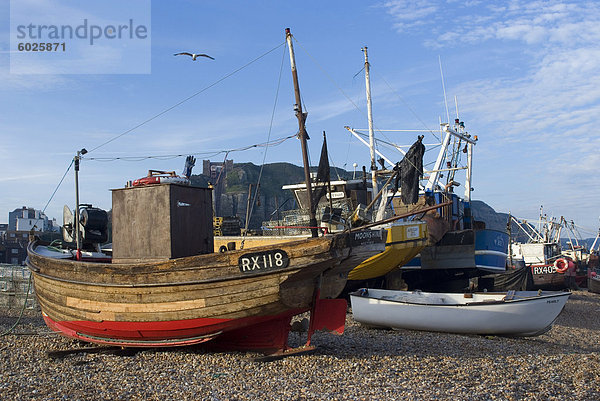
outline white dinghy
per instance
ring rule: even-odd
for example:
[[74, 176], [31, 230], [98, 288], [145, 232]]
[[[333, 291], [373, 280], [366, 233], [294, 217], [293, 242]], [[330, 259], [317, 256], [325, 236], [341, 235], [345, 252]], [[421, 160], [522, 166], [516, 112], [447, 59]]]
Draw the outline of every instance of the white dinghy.
[[418, 291], [411, 292], [405, 291], [370, 289], [361, 289], [350, 294], [353, 315], [355, 320], [367, 325], [374, 326], [442, 332], [495, 335], [534, 336], [547, 332], [564, 307], [571, 292], [528, 291], [520, 291], [456, 294], [452, 293], [430, 293]]

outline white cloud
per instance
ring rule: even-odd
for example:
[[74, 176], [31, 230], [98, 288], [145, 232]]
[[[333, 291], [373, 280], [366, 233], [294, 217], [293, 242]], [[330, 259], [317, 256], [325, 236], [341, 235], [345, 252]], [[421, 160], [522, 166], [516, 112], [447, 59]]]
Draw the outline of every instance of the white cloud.
[[[600, 34], [600, 5], [594, 2], [584, 3], [555, 1], [531, 2], [522, 0], [506, 2], [506, 6], [490, 5], [486, 3], [425, 0], [400, 0], [384, 2], [383, 6], [394, 21], [394, 28], [400, 33], [422, 33], [419, 29], [433, 33], [427, 41], [428, 45], [434, 46], [442, 44], [471, 43], [483, 42], [492, 39], [521, 41], [528, 44], [541, 44], [548, 47], [557, 43], [565, 45], [575, 42], [579, 43], [583, 42], [590, 43], [597, 41]], [[452, 16], [461, 16], [457, 21]]]
[[[472, 69], [478, 72], [477, 79], [466, 80], [454, 86], [454, 90], [461, 95], [461, 110], [467, 110], [470, 116], [469, 125], [480, 129], [482, 140], [476, 157], [486, 156], [484, 160], [505, 160], [502, 175], [497, 176], [497, 170], [487, 162], [481, 163], [475, 175], [477, 180], [481, 173], [498, 177], [493, 185], [483, 182], [480, 186], [506, 209], [514, 208], [515, 199], [521, 211], [531, 211], [541, 203], [550, 206], [555, 213], [566, 214], [580, 221], [598, 215], [599, 187], [592, 184], [588, 179], [597, 175], [600, 164], [600, 136], [597, 132], [597, 117], [600, 113], [600, 3], [565, 1], [508, 1], [501, 4], [469, 4], [457, 2], [428, 1], [425, 10], [453, 8], [442, 14], [429, 12], [407, 25], [404, 11], [418, 6], [421, 2], [388, 2], [386, 7], [398, 25], [393, 26], [402, 35], [413, 34], [422, 37], [424, 46], [437, 49], [450, 49], [459, 55], [462, 48], [475, 55], [482, 49], [493, 49], [496, 65], [482, 65]], [[450, 14], [460, 14], [462, 19], [456, 24], [444, 22]], [[504, 195], [497, 193], [497, 185], [502, 185]]]
[[[43, 2], [27, 0], [19, 1], [12, 0], [10, 10], [10, 54], [10, 71], [15, 74], [86, 74], [141, 73], [145, 74], [150, 72], [150, 31], [149, 0], [133, 0], [127, 3], [127, 7], [117, 0], [79, 4], [74, 7], [58, 2]], [[111, 39], [102, 34], [110, 26], [119, 26], [129, 19], [137, 21], [131, 25], [137, 28], [142, 25], [147, 29], [146, 36], [138, 40], [127, 40], [126, 34], [121, 41], [121, 27]], [[15, 52], [18, 43], [40, 42], [45, 40], [56, 42], [57, 46], [54, 51], [23, 51]], [[46, 36], [51, 30], [47, 27], [55, 27], [60, 39], [52, 40], [52, 36]], [[12, 78], [23, 83], [26, 79]], [[72, 29], [63, 31], [65, 26]]]
[[422, 21], [423, 18], [428, 18], [437, 12], [439, 8], [435, 1], [427, 0], [392, 0], [384, 3], [383, 6], [388, 9], [388, 13], [393, 16], [396, 21], [394, 27], [400, 32], [408, 30], [416, 26], [425, 25], [427, 21]]
[[40, 174], [34, 174], [16, 175], [4, 176], [0, 176], [0, 182], [17, 181], [34, 179], [45, 178], [54, 177], [52, 174], [48, 173], [44, 173]]

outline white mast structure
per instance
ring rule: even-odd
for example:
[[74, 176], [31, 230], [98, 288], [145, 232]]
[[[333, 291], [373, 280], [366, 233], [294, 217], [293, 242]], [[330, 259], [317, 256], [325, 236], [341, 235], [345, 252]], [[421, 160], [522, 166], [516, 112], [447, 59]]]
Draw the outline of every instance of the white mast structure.
[[436, 189], [436, 185], [438, 184], [441, 172], [450, 170], [452, 169], [443, 169], [442, 167], [450, 141], [451, 135], [467, 143], [467, 158], [465, 192], [465, 200], [470, 202], [471, 196], [472, 158], [472, 147], [477, 141], [477, 137], [471, 138], [464, 130], [464, 123], [460, 123], [456, 118], [454, 130], [448, 123], [441, 123], [441, 130], [442, 134], [445, 134], [440, 151], [438, 154], [434, 167], [431, 171], [429, 179], [425, 187], [425, 191], [432, 191]]
[[[452, 129], [449, 123], [440, 123], [440, 131], [443, 137], [440, 149], [434, 166], [431, 170], [422, 172], [429, 175], [429, 179], [424, 188], [425, 192], [430, 193], [438, 189], [441, 173], [447, 171], [466, 170], [465, 195], [464, 199], [466, 207], [470, 207], [472, 186], [472, 168], [473, 146], [477, 141], [477, 136], [472, 137], [464, 130], [464, 123], [457, 118]], [[377, 168], [375, 158], [376, 154], [386, 162], [393, 166], [395, 163], [376, 149], [375, 148], [375, 141], [373, 130], [372, 107], [370, 84], [369, 66], [367, 50], [367, 45], [361, 49], [365, 56], [365, 73], [367, 104], [367, 108], [369, 127], [369, 143], [360, 134], [361, 129], [355, 129], [345, 126], [348, 131], [362, 143], [370, 149], [373, 190], [374, 194], [378, 193], [378, 187], [376, 179]], [[444, 168], [443, 164], [447, 157], [451, 136], [466, 143], [467, 155], [466, 167], [452, 167]], [[402, 155], [407, 154], [399, 146], [393, 145]], [[413, 131], [411, 130], [383, 130], [386, 131]]]
[[597, 242], [600, 237], [600, 228], [599, 231], [595, 239], [594, 240], [594, 241], [589, 250], [591, 252], [593, 251], [594, 247], [595, 247]]
[[374, 195], [378, 193], [377, 176], [377, 168], [375, 156], [375, 146], [373, 125], [371, 93], [369, 69], [370, 65], [368, 61], [368, 57], [367, 46], [365, 46], [360, 50], [364, 52], [365, 62], [364, 66], [365, 70], [366, 92], [367, 108], [369, 132], [369, 143], [371, 162], [372, 189]]

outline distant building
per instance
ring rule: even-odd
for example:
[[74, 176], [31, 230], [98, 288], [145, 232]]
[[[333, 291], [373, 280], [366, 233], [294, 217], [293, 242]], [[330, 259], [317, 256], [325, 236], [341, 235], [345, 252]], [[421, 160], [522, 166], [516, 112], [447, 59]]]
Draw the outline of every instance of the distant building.
[[228, 160], [226, 159], [224, 163], [222, 162], [212, 162], [209, 160], [203, 160], [203, 175], [211, 177], [211, 181], [214, 185], [216, 179], [218, 179], [219, 175], [229, 172], [233, 170], [233, 160]]
[[6, 248], [4, 244], [6, 235], [6, 231], [8, 230], [8, 224], [4, 223], [0, 224], [0, 263], [5, 263], [6, 259]]
[[27, 256], [26, 250], [30, 232], [34, 231], [38, 233], [45, 232], [54, 232], [61, 231], [54, 218], [51, 220], [41, 211], [23, 206], [22, 208], [16, 209], [13, 212], [9, 212], [9, 220], [8, 224], [0, 224], [0, 263], [6, 263], [15, 265], [19, 265], [23, 264]]
[[0, 223], [0, 242], [2, 242], [4, 240], [6, 232], [8, 229], [8, 224], [4, 223]]
[[23, 264], [27, 256], [26, 248], [27, 248], [29, 234], [26, 232], [9, 231], [6, 234], [6, 238], [3, 242], [3, 247], [4, 259], [0, 261], [0, 263], [6, 263], [14, 265], [19, 265]]
[[9, 212], [9, 217], [8, 230], [13, 231], [41, 231], [45, 232], [52, 231], [58, 231], [59, 229], [55, 219], [51, 220], [41, 211], [23, 206], [22, 208], [16, 209], [12, 212]]
[[225, 162], [212, 162], [209, 160], [203, 160], [203, 175], [209, 177], [209, 182], [213, 185], [214, 195], [214, 202], [213, 207], [217, 214], [220, 215], [221, 200], [221, 196], [225, 191], [225, 184], [227, 176], [227, 173], [233, 171], [233, 160], [226, 159]]

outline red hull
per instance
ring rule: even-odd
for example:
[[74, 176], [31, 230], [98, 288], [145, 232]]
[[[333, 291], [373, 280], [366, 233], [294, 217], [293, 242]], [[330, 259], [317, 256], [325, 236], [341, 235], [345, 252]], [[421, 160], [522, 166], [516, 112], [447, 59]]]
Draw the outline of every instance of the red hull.
[[150, 347], [183, 346], [203, 343], [218, 338], [215, 345], [223, 348], [253, 350], [285, 349], [292, 316], [308, 311], [305, 309], [294, 309], [278, 315], [242, 318], [238, 319], [218, 319], [204, 318], [174, 321], [152, 322], [126, 322], [104, 321], [100, 322], [82, 321], [66, 321], [56, 322], [45, 314], [42, 315], [46, 323], [51, 329], [65, 336], [94, 343], [128, 347]]

